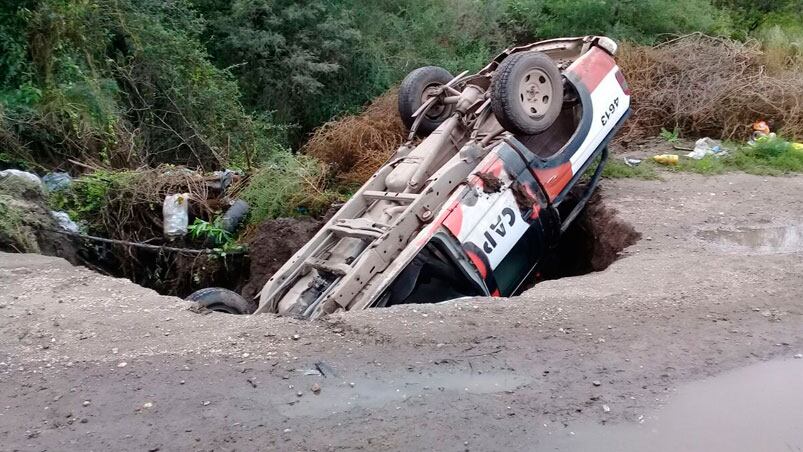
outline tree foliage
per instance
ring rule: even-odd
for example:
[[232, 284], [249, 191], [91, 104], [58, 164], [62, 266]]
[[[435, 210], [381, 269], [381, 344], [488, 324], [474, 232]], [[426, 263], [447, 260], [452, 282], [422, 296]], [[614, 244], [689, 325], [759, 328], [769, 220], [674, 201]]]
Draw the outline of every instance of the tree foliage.
[[644, 43], [655, 43], [671, 35], [695, 31], [764, 40], [766, 50], [776, 55], [774, 66], [783, 69], [799, 63], [803, 38], [801, 10], [797, 0], [395, 0], [30, 0], [19, 0], [0, 3], [0, 166], [69, 167], [72, 160], [93, 166], [119, 168], [167, 162], [207, 167], [256, 165], [304, 141], [312, 129], [335, 116], [353, 112], [395, 84], [415, 67], [431, 64], [442, 65], [454, 73], [481, 68], [491, 56], [512, 44], [556, 36], [598, 34]]

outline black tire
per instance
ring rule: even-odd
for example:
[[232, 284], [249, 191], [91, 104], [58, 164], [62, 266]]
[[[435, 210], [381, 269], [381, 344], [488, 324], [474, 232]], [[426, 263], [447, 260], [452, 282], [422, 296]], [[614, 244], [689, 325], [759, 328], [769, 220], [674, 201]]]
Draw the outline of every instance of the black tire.
[[[423, 103], [426, 90], [448, 83], [453, 77], [446, 69], [435, 66], [426, 66], [414, 70], [407, 75], [401, 83], [399, 90], [399, 96], [398, 107], [401, 118], [406, 127], [410, 129], [414, 122], [413, 114]], [[453, 105], [434, 105], [420, 122], [417, 133], [425, 137], [433, 131], [453, 113]]]
[[554, 123], [561, 111], [563, 99], [563, 88], [562, 77], [558, 68], [551, 58], [541, 52], [529, 51], [514, 54], [506, 58], [498, 67], [493, 77], [491, 87], [491, 107], [499, 123], [507, 130], [516, 134], [532, 135], [544, 131]]
[[252, 314], [256, 308], [255, 304], [251, 303], [235, 292], [222, 288], [212, 287], [198, 290], [185, 298], [188, 301], [196, 302], [200, 306], [213, 311], [239, 315], [246, 314]]

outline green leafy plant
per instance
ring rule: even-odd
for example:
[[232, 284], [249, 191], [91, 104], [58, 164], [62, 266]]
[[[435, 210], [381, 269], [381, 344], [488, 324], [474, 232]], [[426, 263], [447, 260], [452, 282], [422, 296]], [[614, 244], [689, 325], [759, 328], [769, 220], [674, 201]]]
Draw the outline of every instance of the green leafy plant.
[[315, 215], [322, 214], [333, 202], [341, 201], [346, 197], [342, 193], [329, 189], [326, 183], [326, 168], [321, 162], [307, 156], [295, 156], [288, 154], [280, 154], [272, 161], [266, 164], [257, 172], [251, 176], [248, 183], [238, 195], [250, 205], [249, 223], [258, 224], [266, 219], [286, 216]]
[[676, 126], [671, 132], [664, 128], [661, 128], [659, 135], [661, 138], [668, 142], [673, 143], [677, 142], [679, 138], [679, 130]]
[[199, 218], [196, 218], [192, 224], [188, 226], [189, 233], [192, 239], [209, 239], [216, 246], [228, 245], [233, 239], [232, 234], [221, 226], [221, 217], [217, 217], [211, 222], [206, 221]]

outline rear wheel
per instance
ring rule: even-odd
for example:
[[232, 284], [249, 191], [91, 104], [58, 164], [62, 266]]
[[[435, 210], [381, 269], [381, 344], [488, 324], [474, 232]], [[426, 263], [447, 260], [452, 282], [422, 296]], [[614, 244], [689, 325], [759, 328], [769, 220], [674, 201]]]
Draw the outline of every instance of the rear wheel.
[[530, 51], [511, 55], [502, 62], [497, 69], [491, 84], [491, 103], [492, 109], [499, 123], [507, 130], [517, 134], [532, 135], [543, 131], [550, 127], [557, 118], [562, 108], [563, 92], [562, 78], [559, 69], [550, 57], [540, 52]]
[[[417, 111], [419, 107], [437, 93], [440, 87], [452, 80], [453, 76], [445, 69], [437, 66], [426, 66], [414, 70], [407, 75], [401, 83], [399, 90], [399, 96], [398, 107], [401, 118], [406, 127], [410, 130], [415, 120], [412, 115]], [[418, 135], [427, 135], [433, 131], [453, 113], [453, 106], [438, 103], [429, 109], [420, 123], [417, 131]]]
[[239, 315], [246, 314], [252, 314], [255, 310], [256, 306], [245, 299], [237, 293], [227, 289], [221, 288], [213, 287], [199, 290], [189, 295], [185, 300], [195, 302], [200, 306], [213, 311]]

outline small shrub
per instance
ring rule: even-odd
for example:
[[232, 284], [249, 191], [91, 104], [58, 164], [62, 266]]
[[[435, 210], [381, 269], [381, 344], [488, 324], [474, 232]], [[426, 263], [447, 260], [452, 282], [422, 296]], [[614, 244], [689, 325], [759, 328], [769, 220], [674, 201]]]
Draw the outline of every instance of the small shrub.
[[266, 164], [248, 179], [247, 184], [239, 190], [239, 196], [250, 205], [249, 224], [258, 224], [266, 219], [290, 216], [321, 215], [334, 202], [345, 199], [343, 195], [326, 188], [326, 167], [316, 159], [305, 156], [296, 156], [288, 153], [277, 157], [271, 162]]

